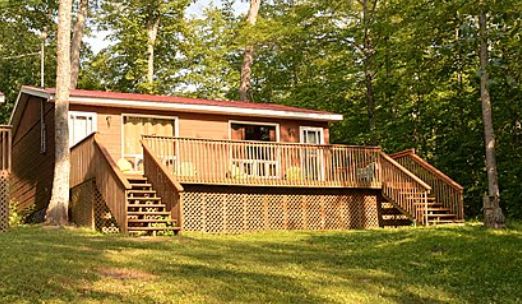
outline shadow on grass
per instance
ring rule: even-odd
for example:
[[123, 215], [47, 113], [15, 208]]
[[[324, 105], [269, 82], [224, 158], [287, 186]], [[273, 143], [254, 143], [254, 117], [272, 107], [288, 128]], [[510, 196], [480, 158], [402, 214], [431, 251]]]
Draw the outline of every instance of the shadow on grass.
[[39, 301], [77, 302], [86, 301], [141, 303], [176, 302], [247, 302], [312, 303], [381, 302], [398, 303], [497, 302], [517, 302], [521, 300], [519, 287], [521, 279], [522, 234], [518, 232], [494, 233], [475, 227], [310, 233], [304, 232], [259, 233], [236, 236], [220, 236], [193, 234], [169, 239], [149, 240], [104, 236], [80, 230], [51, 230], [34, 227], [17, 229], [0, 236], [0, 243], [4, 249], [0, 250], [0, 302]]

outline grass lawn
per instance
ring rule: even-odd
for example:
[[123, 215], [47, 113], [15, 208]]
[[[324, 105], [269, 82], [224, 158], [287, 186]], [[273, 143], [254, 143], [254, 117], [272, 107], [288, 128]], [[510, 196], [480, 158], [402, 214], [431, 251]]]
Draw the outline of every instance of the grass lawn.
[[477, 225], [467, 225], [460, 227], [451, 227], [334, 232], [272, 232], [237, 235], [211, 235], [186, 233], [182, 237], [146, 238], [134, 238], [119, 236], [106, 236], [80, 229], [56, 229], [33, 226], [18, 228], [0, 235], [0, 303], [220, 303], [224, 302], [273, 303], [522, 303], [522, 226], [516, 225], [505, 231], [488, 231]]

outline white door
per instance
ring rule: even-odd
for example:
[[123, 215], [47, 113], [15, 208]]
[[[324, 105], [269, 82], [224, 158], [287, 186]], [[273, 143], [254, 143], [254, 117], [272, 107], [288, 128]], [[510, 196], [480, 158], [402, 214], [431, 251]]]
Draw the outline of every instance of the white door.
[[[315, 146], [307, 146], [303, 148], [302, 157], [302, 166], [305, 177], [312, 180], [324, 180], [323, 156], [322, 150]], [[300, 127], [300, 141], [302, 144], [317, 145], [325, 144], [324, 143], [323, 129], [315, 127]]]
[[73, 146], [97, 130], [97, 126], [96, 113], [90, 112], [85, 112], [69, 111], [69, 146], [71, 147]]

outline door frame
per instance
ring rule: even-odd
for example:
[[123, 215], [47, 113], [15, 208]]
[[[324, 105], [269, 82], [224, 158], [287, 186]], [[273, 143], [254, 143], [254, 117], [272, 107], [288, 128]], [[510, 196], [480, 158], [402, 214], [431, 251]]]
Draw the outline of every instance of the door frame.
[[[270, 126], [275, 127], [276, 139], [275, 141], [268, 141], [265, 143], [280, 143], [280, 124], [273, 122], [246, 121], [236, 120], [228, 120], [228, 139], [232, 142], [232, 124], [254, 125], [257, 126]], [[277, 146], [275, 153], [276, 176], [268, 176], [270, 177], [254, 175], [255, 177], [260, 178], [281, 178], [281, 155], [280, 148]], [[232, 148], [232, 145], [230, 145], [229, 150], [229, 168], [233, 168], [234, 164]], [[255, 172], [259, 172], [259, 164], [253, 164]], [[245, 142], [248, 142], [248, 140], [241, 140]]]
[[174, 137], [179, 137], [179, 116], [156, 115], [152, 114], [128, 113], [121, 113], [120, 140], [121, 141], [120, 145], [121, 153], [120, 158], [124, 158], [127, 156], [137, 158], [143, 158], [143, 154], [127, 155], [125, 153], [125, 135], [124, 131], [125, 117], [154, 118], [168, 120], [174, 120]]
[[[319, 143], [314, 145], [324, 145], [324, 129], [321, 127], [303, 126], [299, 126], [299, 140], [300, 144], [311, 144], [304, 142], [306, 138], [304, 132], [306, 131], [315, 131], [319, 133]], [[318, 177], [319, 181], [325, 181], [324, 155], [322, 150], [318, 150], [317, 157], [317, 163], [319, 176]], [[305, 159], [306, 155], [305, 151], [301, 151], [301, 164], [303, 171], [306, 170]]]

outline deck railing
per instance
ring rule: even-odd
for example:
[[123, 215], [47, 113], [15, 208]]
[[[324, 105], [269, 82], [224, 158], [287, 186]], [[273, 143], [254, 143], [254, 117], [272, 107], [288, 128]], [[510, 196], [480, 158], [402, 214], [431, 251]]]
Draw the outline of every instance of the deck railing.
[[428, 196], [432, 188], [418, 177], [402, 166], [385, 153], [380, 152], [380, 163], [382, 167], [382, 177], [383, 183], [382, 188], [383, 196], [394, 203], [396, 207], [400, 208], [408, 214], [419, 224], [428, 224], [428, 219], [427, 208]]
[[334, 145], [321, 145], [221, 140], [214, 140], [171, 137], [144, 136], [143, 141], [167, 169], [178, 181], [186, 183], [204, 183], [257, 186], [349, 187], [381, 188], [379, 159], [380, 147], [369, 147]]
[[176, 220], [176, 225], [181, 228], [183, 228], [183, 201], [182, 194], [184, 190], [181, 184], [176, 180], [175, 180], [173, 175], [166, 173], [169, 171], [154, 154], [146, 143], [142, 143], [143, 149], [143, 164], [144, 174], [152, 185], [154, 189], [165, 204], [167, 210], [171, 211], [171, 217]]
[[12, 127], [5, 125], [0, 125], [0, 172], [10, 173], [12, 160], [11, 156], [12, 152]]
[[106, 149], [100, 144], [95, 133], [93, 133], [71, 148], [70, 161], [71, 165], [70, 182], [70, 187], [72, 188], [90, 180], [95, 180], [97, 188], [117, 222], [123, 233], [127, 232], [127, 191], [131, 189], [131, 186], [118, 168]]
[[441, 203], [445, 208], [449, 208], [460, 220], [464, 218], [463, 201], [463, 187], [459, 184], [427, 162], [416, 154], [415, 151], [410, 149], [397, 153], [391, 155], [396, 161], [420, 178], [432, 187], [432, 193], [436, 198], [437, 202]]

